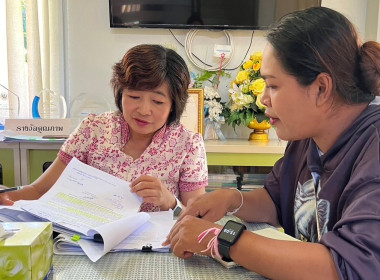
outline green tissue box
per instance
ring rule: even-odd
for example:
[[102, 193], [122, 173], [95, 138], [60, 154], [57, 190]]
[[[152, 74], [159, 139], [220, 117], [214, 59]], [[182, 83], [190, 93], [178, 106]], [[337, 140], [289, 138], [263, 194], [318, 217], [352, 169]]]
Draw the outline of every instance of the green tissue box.
[[53, 248], [52, 231], [52, 224], [49, 222], [11, 222], [7, 223], [1, 223], [6, 231], [13, 231], [14, 234], [0, 241], [0, 279], [6, 280], [10, 279], [14, 280], [19, 279], [26, 280], [44, 279], [52, 267]]

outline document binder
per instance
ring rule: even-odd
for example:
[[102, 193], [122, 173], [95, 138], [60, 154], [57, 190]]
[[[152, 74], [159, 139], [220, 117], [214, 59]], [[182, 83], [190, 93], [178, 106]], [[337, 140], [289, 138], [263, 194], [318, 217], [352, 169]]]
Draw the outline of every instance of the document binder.
[[144, 246], [143, 245], [141, 251], [144, 252], [152, 252], [152, 245], [150, 244], [148, 244]]
[[99, 234], [95, 234], [93, 238], [94, 241], [100, 243], [104, 243], [102, 236]]
[[[17, 201], [16, 205], [5, 208], [0, 207], [0, 220], [21, 220], [25, 221], [48, 220], [53, 222], [53, 230], [60, 233], [54, 240], [54, 254], [74, 254], [85, 253], [94, 263], [108, 252], [123, 251], [141, 251], [145, 245], [144, 251], [168, 252], [170, 247], [162, 245], [174, 224], [173, 211], [145, 212], [138, 212], [142, 199], [130, 192], [129, 183], [102, 171], [81, 162], [75, 158], [73, 158], [52, 188], [39, 199], [34, 201]], [[150, 249], [146, 244], [152, 245]]]
[[[142, 245], [141, 251], [144, 252], [152, 252], [153, 250], [152, 251], [153, 247], [152, 244], [147, 244], [143, 246]], [[99, 243], [104, 243], [102, 236], [99, 234], [95, 234], [93, 238], [93, 241]]]

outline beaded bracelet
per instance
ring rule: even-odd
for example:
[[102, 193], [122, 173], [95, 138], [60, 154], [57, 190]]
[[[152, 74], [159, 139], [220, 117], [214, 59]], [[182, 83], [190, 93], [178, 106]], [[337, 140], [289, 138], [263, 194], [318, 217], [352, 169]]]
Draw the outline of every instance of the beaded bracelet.
[[244, 201], [243, 196], [240, 190], [239, 190], [235, 188], [233, 188], [237, 191], [238, 191], [241, 197], [241, 203], [239, 207], [234, 210], [230, 212], [227, 212], [226, 215], [233, 215], [240, 210], [243, 205]]

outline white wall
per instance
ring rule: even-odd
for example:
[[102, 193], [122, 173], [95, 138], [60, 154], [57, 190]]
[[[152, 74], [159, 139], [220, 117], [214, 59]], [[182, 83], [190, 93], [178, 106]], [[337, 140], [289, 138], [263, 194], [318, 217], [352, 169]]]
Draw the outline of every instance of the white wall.
[[355, 24], [358, 30], [363, 38], [365, 34], [366, 20], [367, 4], [367, 0], [322, 0], [322, 6], [328, 7], [338, 11], [344, 15]]
[[[0, 43], [1, 41], [0, 48], [0, 62], [1, 60], [0, 67], [0, 83], [5, 86], [8, 87], [8, 75], [7, 54], [7, 50], [6, 25], [6, 5], [5, 1], [1, 1], [0, 4]], [[5, 90], [2, 88], [0, 88], [0, 92], [2, 92]]]
[[[95, 95], [101, 95], [105, 94], [111, 96], [111, 90], [109, 86], [112, 65], [121, 59], [124, 54], [130, 47], [142, 43], [158, 43], [175, 49], [186, 61], [191, 71], [198, 72], [198, 69], [191, 65], [186, 56], [184, 49], [174, 38], [167, 29], [117, 29], [109, 27], [108, 1], [104, 0], [66, 0], [66, 32], [67, 87], [66, 91], [72, 98], [81, 92], [89, 92]], [[251, 53], [256, 50], [262, 50], [265, 43], [263, 32], [256, 32], [251, 49], [247, 51], [251, 38], [252, 31], [231, 31], [235, 49], [233, 57], [227, 68], [237, 67], [244, 58], [246, 52]], [[213, 45], [226, 43], [226, 38], [223, 32], [203, 30], [199, 32], [194, 41], [195, 53], [201, 58], [214, 65], [219, 62], [212, 59]], [[187, 30], [171, 29], [180, 42], [184, 43]]]
[[380, 0], [322, 0], [322, 5], [336, 10], [340, 12], [353, 22], [357, 28], [363, 40], [366, 41], [372, 40], [376, 41], [380, 41], [380, 17]]
[[[64, 17], [65, 69], [65, 95], [68, 102], [83, 92], [89, 93], [95, 98], [102, 96], [106, 97], [114, 108], [112, 92], [109, 84], [113, 64], [121, 59], [124, 54], [130, 47], [142, 43], [157, 43], [173, 48], [185, 59], [191, 71], [199, 72], [187, 59], [184, 49], [173, 37], [167, 29], [114, 29], [109, 27], [108, 0], [63, 0]], [[361, 33], [365, 35], [366, 25], [366, 11], [367, 0], [328, 0], [323, 0], [322, 5], [333, 8], [345, 14], [357, 25]], [[216, 63], [212, 58], [214, 44], [223, 44], [227, 41], [223, 32], [209, 31], [205, 30], [200, 32], [194, 40], [194, 51], [199, 57], [212, 64]], [[252, 31], [230, 31], [235, 49], [230, 63], [226, 68], [235, 68], [244, 60], [251, 38]], [[249, 54], [263, 49], [265, 44], [264, 32], [255, 32], [252, 45], [248, 52]], [[239, 137], [246, 138], [250, 131], [246, 128], [240, 127], [236, 136], [231, 127], [224, 126], [223, 131], [227, 137]], [[223, 79], [220, 88], [223, 102], [227, 100], [227, 90], [230, 80]], [[180, 42], [184, 43], [187, 31], [172, 29], [174, 34]], [[231, 77], [235, 77], [237, 70], [233, 70]], [[271, 131], [271, 137], [275, 137], [275, 133]]]
[[371, 40], [380, 41], [380, 36], [377, 34], [380, 34], [380, 20], [379, 16], [380, 6], [379, 0], [367, 0], [367, 8], [366, 27], [365, 34], [364, 38], [367, 40]]

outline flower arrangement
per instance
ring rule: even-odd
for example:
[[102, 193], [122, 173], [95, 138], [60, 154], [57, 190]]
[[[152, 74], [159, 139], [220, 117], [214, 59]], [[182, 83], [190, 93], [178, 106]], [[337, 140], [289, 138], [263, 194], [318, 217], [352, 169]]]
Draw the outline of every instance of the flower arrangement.
[[[196, 74], [191, 73], [192, 79], [193, 80], [192, 87], [197, 88], [204, 88], [204, 104], [205, 126], [205, 140], [210, 139], [219, 139], [223, 140], [225, 139], [221, 131], [221, 126], [225, 121], [224, 115], [225, 105], [221, 101], [221, 97], [218, 88], [221, 76], [231, 77], [229, 76], [231, 75], [223, 70], [219, 71], [206, 71]], [[208, 82], [211, 83], [211, 87], [209, 86], [203, 86], [204, 82]]]
[[206, 86], [204, 88], [204, 99], [205, 115], [211, 120], [209, 121], [214, 121], [218, 122], [221, 120], [221, 116], [223, 109], [223, 105], [220, 103], [221, 97], [219, 93], [215, 88]]
[[[231, 75], [223, 70], [221, 71], [206, 71], [196, 74], [192, 73], [191, 74], [193, 82], [191, 86], [195, 88], [204, 88], [204, 99], [205, 113], [205, 117], [208, 117], [211, 121], [215, 121], [219, 122], [223, 116], [224, 105], [221, 101], [221, 97], [217, 88], [219, 84], [219, 79], [221, 76], [230, 77]], [[206, 82], [209, 82], [211, 85], [211, 87], [202, 85]]]
[[249, 60], [243, 63], [235, 79], [231, 84], [231, 88], [229, 90], [229, 101], [227, 104], [227, 109], [224, 114], [228, 125], [232, 125], [234, 129], [238, 126], [242, 124], [246, 126], [254, 120], [255, 120], [259, 123], [268, 119], [265, 115], [266, 106], [262, 104], [260, 100], [265, 88], [265, 82], [260, 73], [262, 57], [262, 52], [256, 52], [251, 55]]

